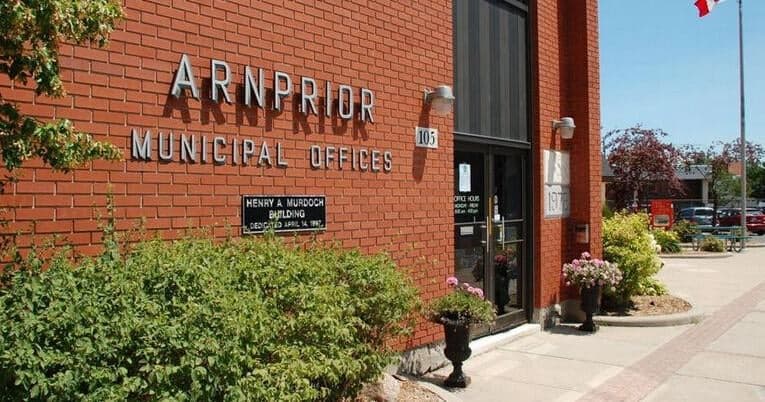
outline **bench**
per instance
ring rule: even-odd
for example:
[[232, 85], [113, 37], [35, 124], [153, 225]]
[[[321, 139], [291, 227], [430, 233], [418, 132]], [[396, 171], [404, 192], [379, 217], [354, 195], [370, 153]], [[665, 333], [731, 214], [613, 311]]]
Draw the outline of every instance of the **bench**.
[[694, 251], [699, 251], [701, 241], [705, 238], [711, 236], [720, 240], [725, 244], [725, 248], [730, 251], [740, 252], [743, 248], [745, 241], [750, 237], [743, 234], [740, 226], [732, 226], [728, 227], [716, 226], [700, 226], [699, 228], [700, 232], [696, 234], [692, 237], [692, 246]]

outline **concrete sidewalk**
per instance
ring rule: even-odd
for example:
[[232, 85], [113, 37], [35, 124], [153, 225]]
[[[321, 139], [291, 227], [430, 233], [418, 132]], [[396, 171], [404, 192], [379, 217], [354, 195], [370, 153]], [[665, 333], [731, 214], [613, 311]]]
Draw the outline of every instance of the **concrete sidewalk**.
[[[688, 300], [708, 316], [698, 325], [647, 328], [603, 327], [597, 334], [584, 334], [567, 325], [520, 339], [468, 360], [463, 367], [473, 382], [466, 390], [451, 390], [451, 396], [463, 401], [640, 401], [765, 401], [765, 248], [753, 248], [727, 259], [667, 259], [660, 276], [672, 293]], [[437, 382], [451, 371], [451, 366], [430, 374], [431, 381]]]

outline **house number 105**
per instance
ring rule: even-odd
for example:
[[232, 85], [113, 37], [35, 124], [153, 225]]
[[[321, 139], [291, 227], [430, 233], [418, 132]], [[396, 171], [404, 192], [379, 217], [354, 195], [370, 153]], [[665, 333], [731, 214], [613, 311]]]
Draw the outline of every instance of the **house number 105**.
[[416, 147], [438, 149], [438, 131], [437, 129], [422, 127], [416, 127], [415, 133]]

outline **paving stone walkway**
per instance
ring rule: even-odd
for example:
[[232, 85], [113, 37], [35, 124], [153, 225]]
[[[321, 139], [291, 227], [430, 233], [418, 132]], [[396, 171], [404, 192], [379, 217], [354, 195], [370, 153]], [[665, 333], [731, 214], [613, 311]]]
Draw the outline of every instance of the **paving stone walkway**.
[[[640, 401], [671, 378], [684, 367], [688, 366], [685, 372], [693, 373], [698, 371], [702, 377], [709, 379], [715, 378], [705, 376], [703, 370], [699, 371], [699, 361], [689, 364], [694, 358], [701, 359], [716, 357], [700, 355], [717, 341], [721, 344], [729, 346], [728, 342], [748, 341], [761, 343], [765, 341], [756, 332], [740, 331], [742, 339], [729, 333], [744, 317], [757, 310], [757, 305], [765, 301], [765, 282], [730, 303], [699, 324], [691, 328], [662, 346], [633, 365], [628, 367], [580, 399], [584, 401]], [[743, 355], [738, 357], [743, 363], [749, 360], [756, 360], [747, 364], [734, 364], [742, 373], [726, 373], [728, 377], [735, 378], [737, 374], [745, 374], [750, 369], [747, 365], [764, 367], [765, 360], [758, 362], [756, 357]], [[649, 400], [677, 400], [661, 398], [667, 394], [675, 394], [679, 384], [670, 384], [662, 390], [658, 390]], [[754, 398], [728, 399], [733, 395], [719, 395], [725, 398], [719, 400], [765, 400], [765, 389], [752, 389]], [[691, 400], [699, 400], [686, 394], [671, 396]], [[763, 385], [765, 385], [765, 369], [759, 372]], [[728, 333], [728, 339], [719, 339]], [[765, 311], [761, 311], [759, 315], [765, 316]], [[762, 399], [757, 398], [759, 391]], [[691, 391], [684, 389], [680, 392]]]
[[[604, 327], [596, 334], [583, 334], [571, 326], [563, 326], [520, 339], [468, 360], [464, 368], [474, 381], [466, 390], [452, 390], [452, 396], [465, 401], [735, 401], [765, 401], [765, 248], [752, 248], [731, 258], [719, 259], [669, 259], [659, 276], [674, 294], [685, 298], [708, 316], [701, 324], [673, 327], [642, 328]], [[436, 382], [451, 371], [449, 366], [432, 374], [431, 379]]]

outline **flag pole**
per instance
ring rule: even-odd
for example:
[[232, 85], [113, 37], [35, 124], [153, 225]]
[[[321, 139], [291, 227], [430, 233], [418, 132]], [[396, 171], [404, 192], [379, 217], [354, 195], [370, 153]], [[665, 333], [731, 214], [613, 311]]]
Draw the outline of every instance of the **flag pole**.
[[[742, 231], [745, 237], [748, 233], [746, 224], [747, 222], [746, 216], [747, 200], [747, 180], [746, 157], [745, 115], [744, 69], [743, 27], [743, 11], [742, 0], [738, 0], [739, 38], [739, 69], [740, 91], [740, 142], [741, 164], [741, 182], [742, 202], [741, 219]], [[742, 248], [745, 248], [746, 242], [742, 239]]]

